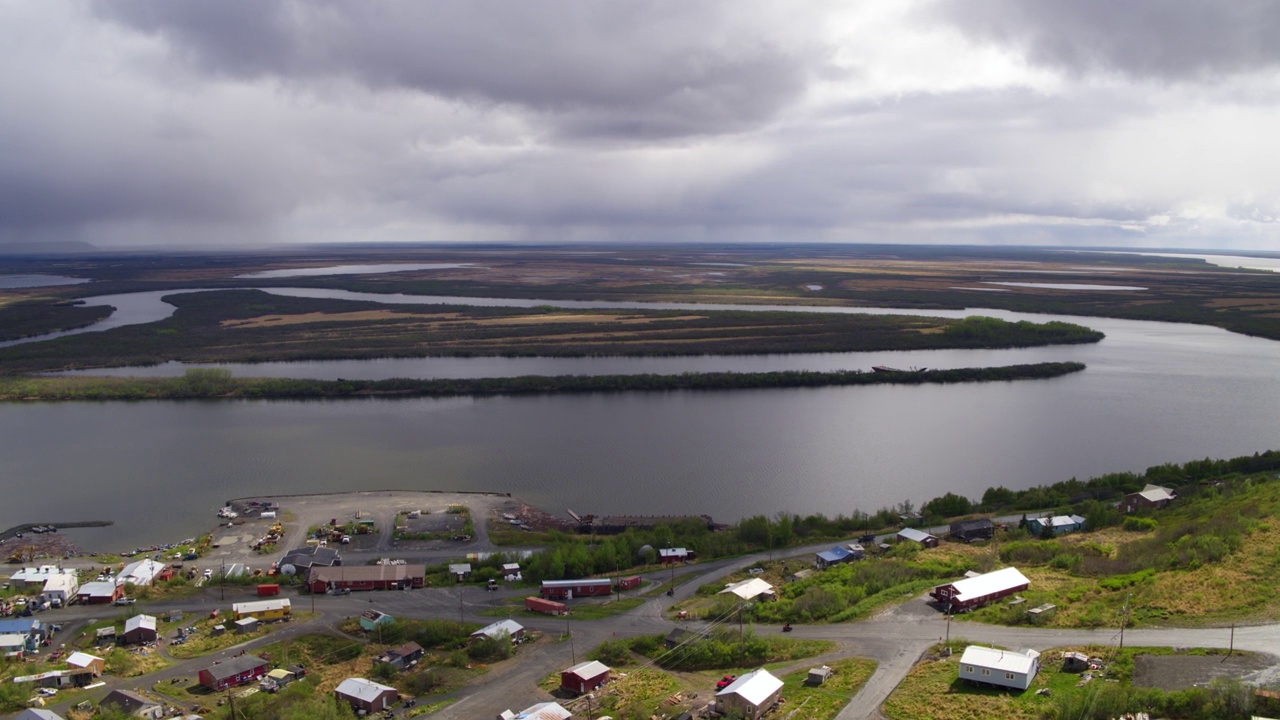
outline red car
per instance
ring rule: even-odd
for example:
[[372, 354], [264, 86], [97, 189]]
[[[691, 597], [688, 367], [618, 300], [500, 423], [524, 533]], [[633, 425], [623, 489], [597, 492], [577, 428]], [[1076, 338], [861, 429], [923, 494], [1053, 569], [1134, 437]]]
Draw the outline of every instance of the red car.
[[721, 690], [731, 684], [736, 680], [735, 676], [729, 675], [725, 675], [721, 680], [717, 682], [716, 686], [717, 690]]

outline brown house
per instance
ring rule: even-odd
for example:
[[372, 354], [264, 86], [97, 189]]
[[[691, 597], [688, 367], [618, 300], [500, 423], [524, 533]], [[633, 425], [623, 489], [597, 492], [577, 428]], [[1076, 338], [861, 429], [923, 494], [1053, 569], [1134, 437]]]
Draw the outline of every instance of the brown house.
[[207, 667], [199, 672], [198, 676], [200, 684], [215, 692], [224, 690], [228, 688], [256, 681], [268, 673], [268, 662], [260, 657], [250, 655], [246, 655]]
[[1119, 507], [1122, 512], [1129, 513], [1146, 509], [1161, 509], [1165, 507], [1177, 497], [1173, 491], [1165, 487], [1149, 484], [1141, 491], [1126, 495], [1122, 500]]
[[321, 593], [334, 589], [357, 590], [398, 590], [423, 587], [425, 583], [425, 565], [373, 565], [361, 566], [312, 567], [308, 577], [308, 584], [312, 593]]

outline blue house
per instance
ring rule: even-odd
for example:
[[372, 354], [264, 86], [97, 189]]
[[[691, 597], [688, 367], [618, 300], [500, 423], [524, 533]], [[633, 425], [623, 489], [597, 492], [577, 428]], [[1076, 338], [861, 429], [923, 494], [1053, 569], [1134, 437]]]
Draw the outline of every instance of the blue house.
[[829, 550], [816, 553], [815, 566], [820, 569], [824, 569], [832, 565], [842, 563], [852, 559], [853, 553], [849, 550], [841, 546], [836, 546]]
[[1027, 520], [1027, 527], [1030, 532], [1038, 536], [1042, 535], [1046, 526], [1051, 526], [1054, 535], [1060, 535], [1070, 532], [1077, 532], [1084, 529], [1085, 518], [1077, 515], [1057, 516], [1042, 518], [1032, 518]]
[[50, 635], [48, 627], [38, 619], [32, 618], [17, 618], [0, 620], [0, 635], [6, 635], [10, 634], [23, 636], [24, 640], [25, 650], [29, 652], [34, 651], [39, 647], [40, 643]]

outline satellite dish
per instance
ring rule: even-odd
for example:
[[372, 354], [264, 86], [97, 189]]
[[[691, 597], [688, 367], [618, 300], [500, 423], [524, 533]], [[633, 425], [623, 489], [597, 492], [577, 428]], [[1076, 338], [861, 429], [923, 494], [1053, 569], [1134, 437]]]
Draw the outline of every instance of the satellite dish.
[[280, 574], [287, 576], [291, 576], [295, 575], [297, 571], [296, 567], [292, 564], [285, 564], [279, 567]]

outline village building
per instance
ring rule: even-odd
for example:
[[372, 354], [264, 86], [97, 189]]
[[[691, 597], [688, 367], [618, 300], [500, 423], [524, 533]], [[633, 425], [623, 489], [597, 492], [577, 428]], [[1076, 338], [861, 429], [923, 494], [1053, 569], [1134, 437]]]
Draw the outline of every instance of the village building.
[[835, 546], [830, 549], [816, 553], [814, 565], [819, 569], [825, 569], [831, 566], [845, 562], [852, 559], [852, 553], [847, 549], [841, 546]]
[[41, 643], [52, 636], [53, 632], [49, 625], [34, 617], [20, 617], [0, 620], [0, 635], [16, 634], [24, 638], [25, 650], [30, 651], [36, 651]]
[[784, 683], [762, 667], [751, 672], [741, 675], [730, 684], [716, 693], [715, 706], [719, 714], [736, 714], [748, 720], [756, 720], [776, 704]]
[[861, 560], [865, 558], [865, 549], [863, 545], [859, 543], [851, 543], [846, 546], [850, 554], [850, 560]]
[[68, 666], [74, 669], [87, 669], [91, 671], [94, 676], [100, 676], [105, 670], [105, 659], [83, 652], [76, 651], [66, 658], [66, 662]]
[[95, 645], [100, 646], [114, 644], [117, 639], [117, 633], [116, 628], [112, 626], [96, 629], [95, 638]]
[[571, 599], [575, 597], [596, 596], [606, 596], [612, 594], [612, 581], [608, 578], [601, 578], [597, 579], [590, 579], [547, 581], [543, 581], [540, 592], [544, 598], [555, 599]]
[[212, 691], [219, 692], [230, 688], [259, 680], [268, 673], [269, 662], [255, 655], [244, 655], [220, 663], [216, 663], [199, 671], [198, 676], [200, 684]]
[[1038, 671], [1040, 653], [1034, 650], [1010, 651], [974, 645], [967, 647], [960, 660], [959, 678], [970, 682], [987, 684], [1023, 690], [1027, 689]]
[[27, 639], [25, 635], [14, 633], [7, 633], [5, 634], [0, 634], [0, 656], [21, 659], [29, 652], [27, 645]]
[[617, 592], [621, 592], [638, 588], [642, 585], [642, 579], [639, 575], [620, 578], [617, 582], [616, 585]]
[[296, 675], [290, 670], [283, 668], [276, 668], [269, 671], [262, 679], [259, 683], [259, 687], [264, 690], [271, 691], [281, 689], [297, 679]]
[[1084, 530], [1085, 518], [1077, 515], [1069, 516], [1055, 516], [1044, 518], [1032, 518], [1027, 520], [1027, 528], [1033, 535], [1040, 536], [1044, 534], [1046, 527], [1051, 527], [1053, 535], [1060, 535], [1070, 532], [1076, 532]]
[[385, 625], [394, 622], [394, 617], [386, 613], [371, 609], [363, 612], [359, 620], [360, 627], [366, 631], [371, 631], [382, 625]]
[[1029, 580], [1015, 568], [1010, 567], [943, 585], [937, 586], [930, 594], [942, 609], [953, 613], [966, 612], [1007, 596], [1026, 590], [1029, 586]]
[[13, 720], [65, 720], [62, 716], [52, 711], [41, 708], [27, 708], [15, 716]]
[[12, 573], [8, 579], [11, 585], [31, 594], [39, 593], [49, 579], [66, 574], [76, 575], [75, 571], [70, 569], [64, 570], [56, 566], [48, 565], [36, 567], [25, 567]]
[[759, 578], [752, 578], [738, 582], [726, 585], [725, 589], [717, 594], [732, 594], [746, 602], [761, 600], [768, 601], [776, 598], [775, 588], [769, 583]]
[[1119, 509], [1125, 513], [1129, 513], [1141, 510], [1162, 509], [1176, 499], [1177, 495], [1171, 489], [1148, 483], [1142, 490], [1125, 496], [1120, 502]]
[[151, 586], [154, 582], [166, 580], [172, 577], [172, 571], [166, 564], [150, 559], [144, 559], [127, 565], [115, 578], [116, 585], [123, 587], [127, 585], [144, 586]]
[[311, 592], [318, 593], [339, 589], [359, 591], [368, 590], [399, 590], [424, 587], [425, 581], [425, 565], [376, 565], [344, 567], [312, 567], [309, 573], [308, 582]]
[[82, 584], [77, 591], [77, 599], [82, 604], [110, 604], [123, 595], [122, 588], [112, 581], [95, 581]]
[[806, 683], [814, 686], [824, 684], [833, 675], [833, 671], [831, 667], [824, 665], [817, 668], [810, 668], [807, 674]]
[[40, 597], [42, 601], [55, 605], [65, 606], [75, 599], [80, 586], [78, 576], [73, 570], [50, 576], [44, 583]]
[[660, 564], [668, 564], [680, 562], [688, 562], [692, 557], [692, 553], [684, 547], [679, 548], [666, 548], [657, 550]]
[[995, 526], [990, 519], [983, 519], [963, 520], [951, 524], [949, 531], [951, 539], [963, 542], [970, 542], [978, 540], [991, 540], [994, 536]]
[[335, 690], [335, 697], [341, 702], [347, 702], [356, 712], [375, 713], [388, 709], [391, 705], [399, 699], [399, 693], [395, 688], [362, 678], [347, 678], [340, 683]]
[[95, 676], [92, 670], [85, 668], [70, 668], [43, 672], [35, 675], [19, 676], [12, 678], [13, 683], [31, 683], [39, 687], [46, 687], [60, 690], [84, 687], [93, 683]]
[[126, 620], [122, 637], [123, 644], [142, 644], [156, 641], [158, 637], [157, 626], [157, 618], [149, 615], [139, 614]]
[[938, 538], [930, 534], [914, 528], [904, 528], [898, 532], [896, 536], [899, 541], [908, 541], [915, 542], [925, 548], [933, 548], [938, 546], [939, 542]]
[[598, 661], [588, 661], [573, 666], [561, 672], [561, 682], [560, 686], [563, 691], [577, 695], [582, 695], [588, 693], [606, 683], [610, 678], [610, 668]]
[[286, 598], [239, 603], [233, 603], [232, 608], [233, 620], [240, 620], [246, 618], [253, 618], [259, 621], [266, 621], [289, 620], [291, 616], [291, 601]]
[[474, 640], [483, 637], [487, 637], [495, 640], [500, 639], [505, 635], [512, 641], [519, 640], [525, 634], [525, 630], [523, 626], [511, 619], [506, 619], [491, 624], [470, 634], [470, 638]]
[[259, 627], [259, 620], [253, 617], [246, 617], [233, 621], [233, 626], [238, 634], [248, 634], [256, 631]]
[[417, 643], [411, 641], [389, 650], [384, 653], [375, 660], [375, 664], [387, 664], [398, 670], [402, 670], [412, 667], [424, 656], [424, 649]]
[[455, 578], [456, 582], [461, 583], [469, 579], [472, 571], [471, 563], [456, 563], [448, 565], [449, 574]]
[[519, 581], [522, 579], [521, 574], [521, 566], [517, 563], [505, 563], [501, 565], [501, 570], [504, 580], [509, 582], [514, 581]]
[[292, 550], [280, 560], [278, 566], [283, 572], [286, 566], [294, 567], [294, 574], [305, 575], [312, 567], [333, 567], [342, 565], [341, 556], [337, 550], [324, 546], [314, 545]]
[[533, 705], [517, 713], [507, 710], [497, 716], [497, 720], [572, 720], [572, 714], [566, 709], [557, 703], [553, 702], [546, 702]]
[[525, 608], [530, 611], [550, 615], [557, 616], [567, 614], [568, 609], [566, 604], [537, 597], [527, 597], [525, 600]]
[[122, 689], [116, 689], [107, 694], [99, 704], [99, 708], [109, 708], [132, 716], [154, 720], [161, 720], [164, 716], [163, 705], [147, 697], [133, 691]]

